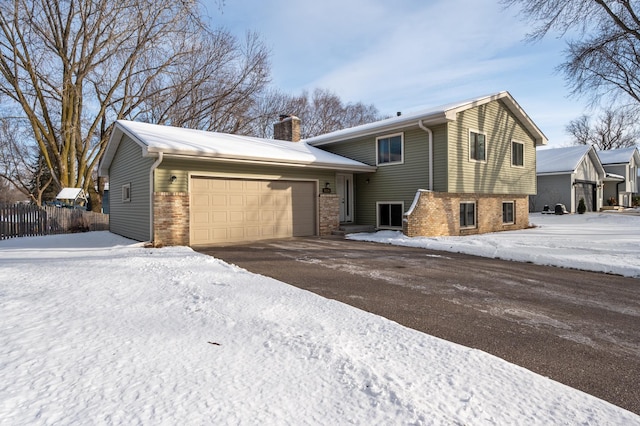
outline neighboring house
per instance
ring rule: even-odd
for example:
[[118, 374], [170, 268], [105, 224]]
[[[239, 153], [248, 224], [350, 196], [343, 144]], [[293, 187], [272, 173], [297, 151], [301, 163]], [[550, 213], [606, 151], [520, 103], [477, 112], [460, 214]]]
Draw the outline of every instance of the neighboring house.
[[160, 245], [201, 245], [293, 236], [328, 235], [344, 224], [364, 225], [376, 229], [398, 229], [409, 235], [463, 235], [528, 227], [528, 199], [536, 190], [536, 146], [547, 144], [547, 139], [507, 91], [495, 94], [424, 111], [399, 116], [298, 142], [300, 121], [296, 117], [282, 116], [274, 128], [275, 140], [199, 131], [125, 121], [117, 121], [99, 169], [100, 176], [109, 176], [111, 231], [127, 237]]
[[633, 201], [634, 194], [638, 194], [637, 178], [640, 165], [640, 154], [636, 147], [625, 148], [612, 150], [600, 151], [598, 153], [601, 162], [605, 170], [609, 175], [618, 177], [616, 181], [605, 182], [604, 189], [604, 200], [613, 199], [618, 205], [631, 208]]
[[[139, 241], [151, 241], [157, 245], [202, 245], [271, 238], [329, 234], [338, 227], [337, 218], [338, 203], [336, 194], [323, 193], [324, 188], [335, 188], [336, 173], [375, 172], [375, 167], [342, 157], [299, 142], [262, 139], [127, 121], [117, 121], [99, 168], [100, 175], [109, 177], [110, 231]], [[284, 119], [279, 125], [291, 128], [294, 119]]]
[[542, 149], [537, 151], [537, 195], [530, 196], [530, 212], [541, 211], [547, 205], [553, 212], [555, 204], [564, 204], [569, 212], [576, 213], [580, 198], [584, 198], [587, 211], [597, 211], [603, 206], [603, 198], [602, 194], [603, 184], [607, 178], [605, 171], [594, 147], [589, 144], [569, 147], [552, 149]]
[[546, 137], [507, 91], [396, 117], [311, 138], [305, 141], [311, 145], [377, 167], [376, 172], [337, 175], [337, 191], [340, 198], [340, 222], [371, 226], [380, 229], [400, 230], [410, 236], [464, 235], [524, 228], [528, 226], [529, 196], [536, 193], [536, 147], [547, 143]]

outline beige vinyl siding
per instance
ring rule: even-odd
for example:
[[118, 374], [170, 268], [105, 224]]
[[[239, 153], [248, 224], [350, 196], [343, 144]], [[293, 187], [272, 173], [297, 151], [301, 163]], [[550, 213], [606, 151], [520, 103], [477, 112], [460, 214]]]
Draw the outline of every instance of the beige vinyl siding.
[[[156, 159], [143, 157], [141, 147], [127, 136], [124, 136], [118, 148], [109, 171], [110, 191], [110, 231], [117, 234], [140, 241], [147, 241], [151, 239], [150, 232], [150, 207], [149, 170]], [[123, 184], [130, 184], [131, 202], [122, 202], [122, 188]]]
[[[165, 159], [155, 172], [155, 187], [157, 192], [189, 192], [189, 172], [193, 176], [211, 176], [235, 178], [241, 177], [268, 180], [317, 180], [320, 189], [325, 187], [325, 182], [329, 182], [329, 186], [335, 193], [335, 171], [300, 167], [265, 166], [265, 165], [243, 163], [243, 164], [215, 161], [199, 161], [169, 158]], [[170, 176], [176, 176], [175, 182], [171, 183]]]
[[[536, 194], [536, 185], [535, 140], [522, 125], [500, 101], [491, 102], [459, 113], [456, 121], [449, 124], [449, 146], [448, 157], [449, 171], [448, 192], [467, 193], [526, 194]], [[486, 162], [469, 160], [469, 130], [486, 134]], [[524, 167], [512, 167], [511, 162], [511, 144], [513, 140], [524, 144]]]

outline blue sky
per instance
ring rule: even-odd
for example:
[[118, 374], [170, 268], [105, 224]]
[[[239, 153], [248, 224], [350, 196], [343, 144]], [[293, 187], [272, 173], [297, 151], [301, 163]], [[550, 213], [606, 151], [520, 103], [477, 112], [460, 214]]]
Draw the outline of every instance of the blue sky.
[[564, 40], [549, 37], [535, 44], [523, 42], [528, 25], [520, 20], [515, 9], [504, 10], [497, 0], [329, 0], [318, 1], [247, 0], [227, 0], [223, 8], [212, 7], [209, 12], [215, 24], [241, 36], [248, 30], [257, 32], [271, 51], [272, 80], [276, 87], [291, 94], [298, 94], [306, 89], [323, 88], [335, 92], [346, 102], [362, 102], [374, 105], [385, 115], [431, 107], [505, 90], [509, 91], [548, 137], [550, 147], [568, 146], [570, 142], [564, 128], [569, 121], [586, 112], [586, 101], [570, 97], [563, 75], [555, 70], [563, 61]]

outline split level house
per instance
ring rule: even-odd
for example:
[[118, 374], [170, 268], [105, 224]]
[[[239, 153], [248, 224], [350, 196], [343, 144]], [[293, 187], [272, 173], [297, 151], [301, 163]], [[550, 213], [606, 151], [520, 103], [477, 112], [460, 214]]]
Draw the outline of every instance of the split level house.
[[109, 176], [111, 231], [130, 238], [155, 244], [196, 246], [295, 236], [329, 235], [343, 226], [358, 225], [373, 229], [399, 230], [410, 236], [464, 235], [528, 227], [529, 196], [536, 193], [536, 147], [547, 144], [546, 137], [507, 91], [391, 118], [300, 141], [300, 120], [293, 116], [283, 116], [274, 126], [274, 140], [123, 121], [116, 122], [99, 169], [101, 176]]

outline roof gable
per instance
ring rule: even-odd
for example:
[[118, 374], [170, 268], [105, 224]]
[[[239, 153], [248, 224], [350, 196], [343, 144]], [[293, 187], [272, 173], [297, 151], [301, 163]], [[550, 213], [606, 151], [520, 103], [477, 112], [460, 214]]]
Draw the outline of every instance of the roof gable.
[[534, 138], [537, 145], [546, 145], [548, 139], [508, 92], [504, 91], [495, 94], [483, 96], [419, 111], [409, 113], [379, 121], [333, 132], [307, 139], [307, 143], [314, 146], [320, 146], [331, 143], [341, 142], [356, 138], [400, 129], [412, 126], [418, 127], [420, 122], [424, 126], [439, 124], [457, 120], [457, 113], [483, 105], [496, 100], [501, 100], [504, 104], [524, 126]]
[[156, 156], [163, 155], [227, 161], [267, 163], [358, 171], [374, 171], [375, 167], [313, 147], [303, 142], [292, 142], [196, 130], [129, 121], [119, 120], [115, 126], [99, 168], [100, 175], [106, 176], [122, 138], [127, 135], [142, 147], [143, 156]]
[[598, 151], [598, 155], [603, 165], [620, 164], [629, 163], [634, 156], [636, 157], [636, 164], [640, 163], [640, 154], [638, 151], [637, 147], [633, 147], [623, 148], [611, 150]]
[[580, 165], [585, 159], [590, 158], [599, 170], [600, 174], [604, 175], [604, 170], [602, 166], [593, 146], [589, 145], [580, 145], [563, 148], [547, 149], [536, 150], [536, 174], [557, 173], [572, 173], [576, 171]]

